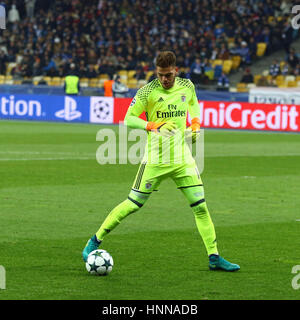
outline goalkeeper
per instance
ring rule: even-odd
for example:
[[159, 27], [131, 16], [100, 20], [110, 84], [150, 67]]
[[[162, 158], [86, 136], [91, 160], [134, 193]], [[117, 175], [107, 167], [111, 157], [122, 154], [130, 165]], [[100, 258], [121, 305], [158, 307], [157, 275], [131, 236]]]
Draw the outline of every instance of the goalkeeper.
[[[218, 253], [215, 230], [205, 201], [203, 184], [195, 162], [187, 145], [186, 138], [190, 138], [194, 142], [199, 134], [200, 128], [200, 111], [194, 85], [190, 80], [177, 77], [176, 57], [173, 52], [163, 51], [156, 57], [156, 68], [157, 78], [138, 90], [128, 109], [124, 122], [128, 127], [146, 130], [148, 134], [148, 138], [145, 155], [141, 163], [127, 199], [122, 202], [110, 212], [96, 233], [87, 243], [82, 254], [85, 262], [90, 252], [97, 249], [107, 234], [113, 230], [128, 215], [137, 211], [143, 206], [153, 191], [157, 191], [161, 181], [169, 177], [174, 181], [187, 200], [194, 214], [197, 228], [205, 246], [208, 256], [210, 270], [236, 271], [240, 269], [239, 265], [231, 263], [223, 258]], [[192, 116], [191, 126], [186, 130], [186, 123], [187, 111]], [[138, 117], [145, 111], [147, 122]]]

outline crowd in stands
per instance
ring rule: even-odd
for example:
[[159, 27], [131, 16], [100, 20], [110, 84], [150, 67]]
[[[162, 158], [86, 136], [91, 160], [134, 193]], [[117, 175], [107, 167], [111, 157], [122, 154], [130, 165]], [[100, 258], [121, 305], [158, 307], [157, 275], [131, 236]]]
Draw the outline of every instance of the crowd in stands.
[[[207, 82], [206, 73], [212, 70], [211, 61], [218, 59], [226, 60], [233, 55], [241, 56], [243, 65], [249, 66], [256, 57], [257, 43], [264, 41], [267, 45], [267, 52], [272, 52], [283, 47], [289, 52], [291, 44], [296, 35], [290, 24], [289, 18], [291, 5], [288, 1], [272, 0], [176, 0], [171, 2], [160, 0], [89, 0], [83, 1], [75, 0], [53, 1], [45, 0], [4, 0], [8, 14], [7, 29], [0, 33], [0, 74], [6, 74], [8, 63], [16, 63], [10, 71], [14, 77], [32, 77], [42, 75], [63, 77], [69, 72], [71, 64], [75, 64], [79, 77], [93, 78], [101, 74], [113, 75], [119, 70], [136, 70], [136, 79], [145, 79], [146, 72], [153, 69], [156, 55], [162, 50], [171, 50], [176, 53], [178, 66], [187, 70], [182, 76], [189, 77], [197, 83]], [[297, 64], [291, 55], [288, 63]]]

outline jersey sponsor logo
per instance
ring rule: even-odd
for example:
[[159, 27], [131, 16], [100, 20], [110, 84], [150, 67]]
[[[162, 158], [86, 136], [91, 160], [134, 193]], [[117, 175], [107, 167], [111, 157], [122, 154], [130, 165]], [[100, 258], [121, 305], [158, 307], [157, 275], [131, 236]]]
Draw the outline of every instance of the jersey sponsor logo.
[[186, 96], [185, 95], [181, 95], [181, 101], [184, 102], [186, 101]]
[[164, 100], [161, 96], [158, 101], [159, 102], [164, 102]]
[[71, 121], [81, 117], [82, 115], [83, 114], [79, 111], [75, 109], [77, 109], [77, 104], [76, 100], [70, 97], [66, 96], [65, 98], [64, 109], [57, 111], [55, 114], [56, 117], [59, 118], [65, 119], [67, 121]]
[[185, 117], [186, 115], [186, 111], [184, 110], [176, 110], [174, 111], [156, 111], [156, 115], [159, 120], [159, 118], [163, 118], [180, 117]]

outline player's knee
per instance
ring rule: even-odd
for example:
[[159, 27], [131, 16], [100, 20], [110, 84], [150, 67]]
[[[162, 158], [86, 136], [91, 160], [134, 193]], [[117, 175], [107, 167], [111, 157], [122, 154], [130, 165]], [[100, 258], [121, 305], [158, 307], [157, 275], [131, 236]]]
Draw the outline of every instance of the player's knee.
[[204, 198], [195, 202], [190, 205], [193, 211], [196, 216], [200, 216], [204, 214], [207, 214], [208, 212], [207, 206]]
[[132, 201], [133, 199], [132, 200], [129, 196], [127, 200], [128, 206], [128, 214], [134, 213], [135, 212], [139, 210], [142, 206], [142, 204], [138, 203], [135, 202], [137, 201]]
[[149, 197], [151, 195], [149, 194], [142, 194], [142, 197], [141, 195], [137, 195], [136, 192], [132, 191], [129, 194], [128, 198], [127, 198], [130, 203], [131, 203], [130, 210], [131, 208], [131, 213], [138, 211], [145, 203]]

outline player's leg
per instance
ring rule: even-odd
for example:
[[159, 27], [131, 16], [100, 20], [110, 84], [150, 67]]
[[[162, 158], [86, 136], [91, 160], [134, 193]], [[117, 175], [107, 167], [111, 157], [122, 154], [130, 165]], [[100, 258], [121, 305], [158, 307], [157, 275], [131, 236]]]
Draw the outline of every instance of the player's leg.
[[218, 253], [215, 229], [204, 196], [204, 189], [202, 181], [196, 165], [194, 166], [184, 166], [175, 172], [172, 178], [187, 200], [194, 213], [197, 228], [206, 248], [207, 253], [209, 257], [209, 267], [213, 270], [221, 269], [227, 271], [233, 271], [241, 269], [238, 265], [231, 263], [220, 257]]
[[156, 190], [159, 185], [161, 180], [157, 177], [153, 177], [153, 173], [151, 168], [147, 167], [146, 163], [142, 163], [139, 168], [130, 192], [127, 199], [122, 202], [113, 209], [111, 211], [106, 218], [94, 236], [87, 242], [86, 246], [83, 251], [83, 259], [86, 261], [88, 254], [93, 251], [97, 249], [107, 234], [117, 227], [121, 222], [125, 218], [129, 215], [139, 210], [145, 203], [150, 196], [152, 192]]
[[200, 235], [201, 235], [203, 241], [208, 255], [214, 254], [218, 254], [216, 235], [214, 226], [204, 198], [204, 190], [203, 186], [199, 185], [191, 186], [181, 187], [180, 189], [185, 197], [187, 199], [194, 214], [196, 225]]

